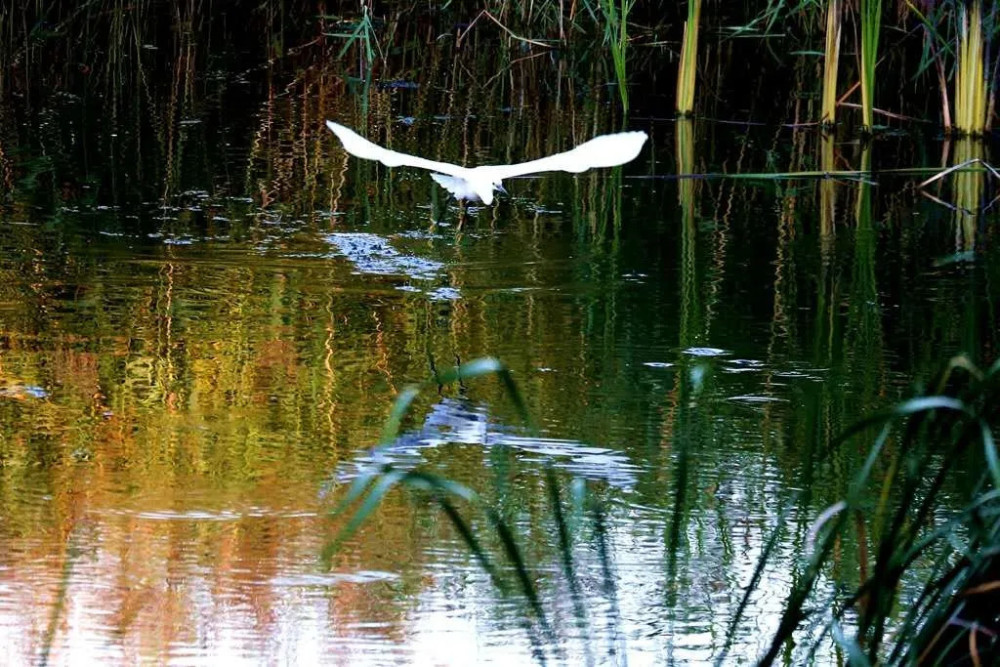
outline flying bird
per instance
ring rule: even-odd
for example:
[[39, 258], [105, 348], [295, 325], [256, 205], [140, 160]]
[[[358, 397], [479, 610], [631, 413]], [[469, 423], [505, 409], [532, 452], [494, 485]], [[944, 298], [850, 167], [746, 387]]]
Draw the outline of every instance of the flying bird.
[[481, 201], [487, 205], [492, 203], [495, 191], [504, 191], [501, 183], [503, 179], [541, 172], [556, 171], [579, 173], [593, 168], [617, 166], [633, 160], [639, 153], [648, 137], [644, 131], [623, 132], [598, 136], [570, 150], [539, 159], [512, 165], [489, 165], [469, 168], [389, 150], [369, 141], [347, 127], [327, 120], [327, 127], [336, 134], [347, 152], [357, 157], [378, 161], [390, 167], [409, 166], [430, 170], [432, 178], [459, 200]]

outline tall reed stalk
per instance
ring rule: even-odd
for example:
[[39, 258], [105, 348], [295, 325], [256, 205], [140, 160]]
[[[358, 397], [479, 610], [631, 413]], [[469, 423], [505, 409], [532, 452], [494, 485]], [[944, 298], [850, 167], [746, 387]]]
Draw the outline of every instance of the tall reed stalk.
[[861, 46], [861, 85], [863, 126], [866, 130], [870, 131], [874, 124], [873, 120], [875, 72], [878, 53], [879, 31], [881, 19], [882, 5], [881, 0], [860, 0]]
[[623, 113], [627, 114], [629, 107], [629, 101], [626, 69], [628, 40], [627, 17], [636, 0], [601, 0], [600, 6], [605, 20], [605, 41], [609, 46], [611, 53], [623, 109]]
[[827, 6], [826, 36], [825, 43], [821, 123], [825, 126], [835, 125], [836, 119], [837, 84], [841, 34], [841, 0], [829, 0]]
[[697, 63], [697, 49], [701, 7], [701, 0], [688, 0], [688, 17], [685, 22], [682, 42], [677, 89], [677, 101], [676, 105], [678, 113], [683, 116], [692, 115], [694, 106], [694, 97]]
[[963, 134], [982, 135], [988, 128], [987, 100], [988, 98], [985, 74], [985, 44], [983, 32], [982, 9], [980, 0], [974, 0], [969, 7], [961, 4], [959, 11], [958, 58], [955, 79], [955, 112], [956, 128]]

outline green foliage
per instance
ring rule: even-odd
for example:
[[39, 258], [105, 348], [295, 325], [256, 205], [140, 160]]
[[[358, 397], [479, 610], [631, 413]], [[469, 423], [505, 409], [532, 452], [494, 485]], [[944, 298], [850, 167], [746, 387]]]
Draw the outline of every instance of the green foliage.
[[628, 16], [636, 0], [600, 0], [599, 4], [604, 18], [604, 41], [609, 47], [614, 67], [621, 100], [623, 112], [627, 114], [629, 108], [628, 79], [626, 67], [627, 61], [627, 53], [629, 40], [627, 26]]
[[861, 37], [860, 60], [863, 127], [870, 131], [874, 124], [873, 116], [875, 88], [875, 72], [878, 55], [879, 40], [881, 28], [882, 0], [860, 0], [860, 26]]
[[[554, 47], [574, 61], [610, 56], [623, 110], [630, 109], [629, 83], [635, 84], [635, 71], [653, 72], [667, 65], [657, 60], [681, 43], [676, 108], [682, 114], [693, 113], [699, 34], [721, 34], [719, 45], [732, 38], [768, 38], [760, 62], [780, 67], [787, 56], [812, 57], [824, 53], [823, 100], [815, 121], [833, 122], [836, 99], [841, 23], [854, 24], [859, 67], [840, 72], [842, 89], [860, 88], [863, 128], [868, 132], [874, 124], [875, 101], [880, 85], [910, 80], [914, 85], [901, 85], [905, 103], [921, 107], [927, 96], [924, 75], [934, 71], [941, 90], [942, 121], [951, 128], [951, 103], [956, 109], [956, 128], [976, 135], [988, 130], [994, 102], [990, 76], [1000, 8], [994, 3], [904, 1], [899, 11], [883, 12], [881, 0], [865, 0], [845, 4], [837, 0], [770, 0], [762, 5], [707, 5], [707, 16], [701, 16], [701, 0], [684, 3], [638, 3], [633, 0], [585, 0], [578, 2], [494, 0], [478, 3], [447, 2], [432, 6], [398, 2], [328, 2], [318, 14], [314, 3], [234, 2], [224, 12], [244, 17], [250, 30], [241, 31], [239, 38], [266, 50], [271, 59], [300, 53], [305, 45], [319, 44], [317, 30], [338, 47], [326, 58], [343, 64], [347, 78], [369, 85], [408, 44], [434, 42], [459, 48], [469, 39], [501, 46], [501, 63], [521, 62], [528, 50], [530, 59]], [[29, 3], [20, 11], [0, 10], [4, 44], [0, 48], [0, 80], [37, 75], [39, 68], [63, 57], [65, 68], [91, 67], [112, 99], [119, 88], [147, 81], [156, 64], [150, 46], [160, 41], [153, 26], [170, 21], [174, 33], [200, 45], [217, 41], [206, 34], [225, 21], [214, 21], [214, 7], [195, 5], [170, 6], [148, 1], [94, 0], [82, 3]], [[882, 60], [887, 71], [877, 81], [875, 64]], [[66, 41], [76, 44], [71, 52], [62, 47]], [[700, 71], [713, 74], [703, 60]]]
[[[847, 536], [852, 518], [871, 524], [876, 557], [873, 571], [836, 605], [819, 638], [829, 635], [852, 659], [851, 664], [898, 664], [950, 662], [960, 655], [978, 625], [988, 627], [995, 622], [995, 611], [975, 611], [964, 598], [1000, 574], [1000, 472], [992, 429], [996, 426], [999, 364], [983, 374], [964, 357], [956, 357], [934, 383], [932, 393], [920, 395], [856, 424], [837, 440], [838, 447], [873, 430], [878, 430], [865, 463], [854, 477], [844, 498], [823, 512], [811, 528], [812, 548], [787, 602], [778, 630], [760, 664], [770, 664], [781, 655], [805, 616], [818, 582], [831, 562], [835, 546]], [[982, 474], [969, 480], [970, 494], [963, 509], [941, 517], [943, 483], [950, 477], [966, 478], [970, 472], [959, 463], [974, 460], [979, 450]], [[903, 579], [921, 577], [918, 598], [902, 607], [902, 619], [895, 618]], [[979, 649], [993, 661], [1000, 653], [996, 640], [983, 638]], [[850, 640], [844, 632], [847, 619], [854, 616], [856, 637]], [[962, 644], [941, 641], [947, 635], [962, 637]]]
[[[778, 627], [759, 663], [768, 666], [787, 653], [813, 608], [825, 610], [818, 626], [797, 649], [812, 657], [829, 640], [855, 665], [875, 664], [948, 663], [967, 658], [978, 664], [992, 663], [1000, 657], [1000, 641], [988, 631], [997, 621], [1000, 572], [1000, 457], [992, 434], [1000, 415], [1000, 362], [983, 373], [964, 357], [955, 357], [928, 391], [857, 423], [834, 442], [831, 451], [874, 433], [868, 455], [839, 500], [822, 511], [809, 530], [806, 554], [786, 600]], [[402, 472], [386, 465], [357, 479], [335, 512], [340, 516], [359, 503], [337, 540], [349, 538], [389, 489], [399, 484], [430, 493], [501, 593], [521, 595], [532, 621], [528, 626], [538, 659], [558, 641], [529, 567], [526, 549], [509, 520], [469, 488], [424, 472]], [[589, 622], [581, 587], [581, 567], [575, 556], [574, 517], [586, 516], [597, 540], [604, 591], [617, 615], [615, 581], [603, 509], [579, 481], [573, 484], [568, 513], [559, 481], [550, 468], [545, 477], [551, 514], [557, 531], [561, 570], [568, 584], [578, 628], [586, 634]], [[874, 552], [874, 565], [853, 588], [841, 589], [831, 598], [819, 592], [821, 579], [830, 575], [838, 545], [846, 543], [853, 526], [867, 526], [873, 542], [860, 539], [857, 548]], [[785, 533], [789, 515], [786, 509], [764, 548], [729, 627], [716, 664], [723, 664], [744, 620], [747, 606]], [[523, 418], [528, 416], [505, 367], [486, 358], [461, 367], [437, 381], [488, 374], [500, 376]], [[489, 535], [464, 518], [454, 500], [467, 504], [484, 515], [515, 575], [516, 586], [510, 586], [496, 557], [485, 546]], [[951, 477], [965, 478], [969, 494], [960, 510], [946, 513], [942, 489]], [[419, 390], [402, 392], [386, 425], [383, 441], [398, 434], [400, 421]], [[916, 596], [902, 597], [903, 582], [918, 583]], [[682, 517], [683, 495], [677, 495], [675, 518]]]
[[[377, 37], [370, 6], [367, 2], [361, 2], [361, 16], [355, 20], [343, 20], [338, 27], [338, 32], [327, 33], [328, 36], [346, 40], [337, 57], [341, 59], [357, 44], [360, 48], [359, 55], [362, 72], [369, 72], [375, 61], [376, 52], [379, 48]], [[334, 16], [323, 16], [327, 19], [342, 20]]]
[[[399, 486], [430, 494], [461, 538], [470, 552], [500, 592], [508, 596], [516, 594], [524, 601], [527, 616], [523, 621], [537, 659], [545, 661], [546, 647], [557, 647], [558, 640], [529, 564], [528, 545], [521, 540], [514, 525], [500, 510], [470, 488], [439, 476], [419, 471], [400, 471], [387, 464], [365, 472], [355, 480], [333, 512], [333, 516], [351, 516], [334, 539], [325, 546], [321, 557], [327, 565], [338, 548], [355, 533], [392, 488]], [[573, 484], [568, 508], [554, 471], [548, 468], [545, 475], [549, 504], [558, 537], [561, 569], [569, 587], [577, 626], [585, 635], [589, 632], [589, 621], [583, 592], [585, 572], [580, 569], [574, 557], [577, 518], [588, 513], [597, 545], [604, 591], [609, 600], [613, 619], [617, 619], [617, 598], [603, 507], [588, 497], [581, 483]], [[398, 435], [401, 422], [420, 391], [486, 375], [494, 375], [499, 378], [522, 419], [530, 426], [531, 422], [526, 407], [508, 370], [498, 361], [487, 358], [473, 361], [447, 372], [438, 374], [422, 387], [410, 387], [400, 393], [386, 422], [380, 446], [390, 444]], [[513, 569], [514, 581], [512, 585], [499, 559], [484, 544], [491, 536], [465, 518], [456, 504], [456, 500], [463, 503], [485, 519], [493, 537], [498, 539], [508, 567]]]
[[695, 84], [696, 80], [698, 39], [701, 16], [701, 0], [688, 0], [688, 15], [684, 25], [684, 33], [682, 41], [677, 88], [677, 111], [682, 115], [689, 115], [693, 113]]

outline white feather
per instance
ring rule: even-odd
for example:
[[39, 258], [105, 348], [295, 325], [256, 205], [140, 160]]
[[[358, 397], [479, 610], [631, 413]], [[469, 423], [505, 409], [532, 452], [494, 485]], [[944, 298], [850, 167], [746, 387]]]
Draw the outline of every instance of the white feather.
[[411, 166], [432, 171], [432, 178], [458, 199], [479, 200], [488, 205], [492, 203], [494, 190], [500, 189], [502, 179], [549, 171], [582, 172], [592, 168], [617, 166], [636, 158], [648, 137], [643, 131], [625, 132], [599, 136], [567, 151], [536, 160], [510, 165], [491, 165], [469, 168], [389, 150], [370, 142], [345, 126], [326, 120], [327, 127], [337, 135], [347, 152], [357, 157], [379, 161], [388, 166]]

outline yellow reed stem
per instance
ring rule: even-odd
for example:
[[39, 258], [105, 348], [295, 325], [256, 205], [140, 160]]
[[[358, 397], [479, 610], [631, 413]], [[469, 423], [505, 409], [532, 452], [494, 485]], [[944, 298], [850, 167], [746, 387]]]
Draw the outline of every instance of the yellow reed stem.
[[987, 124], [987, 86], [985, 77], [984, 54], [985, 48], [982, 27], [982, 10], [980, 0], [975, 0], [968, 8], [964, 6], [960, 8], [960, 28], [958, 50], [958, 62], [955, 79], [955, 105], [956, 127], [960, 133], [979, 135], [985, 132]]
[[677, 90], [677, 111], [682, 115], [687, 116], [693, 114], [694, 100], [695, 78], [697, 66], [697, 48], [700, 18], [701, 0], [689, 0], [688, 11], [688, 17], [684, 26]]
[[837, 83], [841, 34], [840, 5], [840, 0], [829, 0], [827, 8], [826, 38], [825, 49], [821, 123], [825, 125], [834, 125], [836, 120]]

